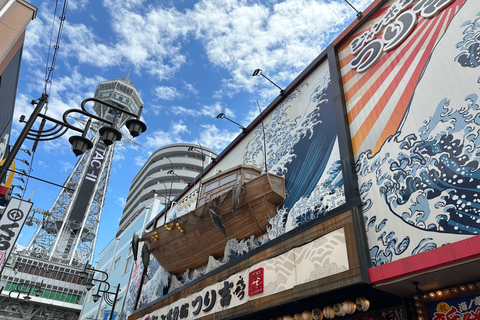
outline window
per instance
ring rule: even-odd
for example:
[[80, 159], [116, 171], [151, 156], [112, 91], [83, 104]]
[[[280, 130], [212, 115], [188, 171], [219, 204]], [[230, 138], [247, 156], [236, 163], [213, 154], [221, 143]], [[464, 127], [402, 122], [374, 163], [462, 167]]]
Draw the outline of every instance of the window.
[[122, 274], [123, 275], [129, 271], [130, 269], [130, 263], [132, 260], [133, 254], [131, 248], [132, 247], [129, 247], [127, 255], [127, 258], [125, 262]]
[[120, 257], [118, 258], [114, 261], [114, 262], [113, 268], [111, 269], [116, 269], [118, 266], [120, 262], [121, 257]]
[[205, 187], [205, 192], [207, 192], [219, 186], [219, 181], [216, 181], [210, 184]]
[[229, 182], [234, 181], [236, 177], [236, 173], [234, 173], [230, 175], [221, 179], [220, 181], [220, 185], [223, 185]]

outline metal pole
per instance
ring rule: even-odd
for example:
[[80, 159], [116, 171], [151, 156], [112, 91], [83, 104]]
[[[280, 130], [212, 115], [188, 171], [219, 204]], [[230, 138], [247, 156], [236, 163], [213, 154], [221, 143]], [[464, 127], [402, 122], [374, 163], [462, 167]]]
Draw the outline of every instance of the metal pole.
[[114, 312], [117, 299], [119, 291], [120, 291], [120, 282], [117, 287], [113, 303], [112, 308], [112, 309], [109, 320], [112, 320], [113, 318], [113, 316]]
[[28, 133], [33, 126], [38, 116], [42, 110], [45, 104], [48, 100], [48, 94], [43, 93], [38, 102], [35, 108], [26, 124], [9, 153], [4, 163], [0, 168], [0, 183], [4, 183], [3, 182], [7, 176], [8, 170], [26, 138]]

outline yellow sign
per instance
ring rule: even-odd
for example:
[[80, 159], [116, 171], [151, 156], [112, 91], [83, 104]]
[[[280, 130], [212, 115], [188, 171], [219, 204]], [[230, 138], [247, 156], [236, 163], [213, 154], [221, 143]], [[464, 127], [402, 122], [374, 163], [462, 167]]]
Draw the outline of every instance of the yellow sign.
[[450, 306], [446, 303], [444, 302], [442, 302], [437, 305], [437, 312], [442, 313], [446, 313], [450, 310]]
[[[16, 167], [15, 166], [15, 161], [12, 161], [11, 168], [11, 170], [8, 176], [5, 184], [4, 185], [5, 187], [10, 188], [13, 182], [14, 176], [14, 172]], [[4, 159], [0, 161], [0, 165], [1, 167], [4, 163], [5, 159]]]

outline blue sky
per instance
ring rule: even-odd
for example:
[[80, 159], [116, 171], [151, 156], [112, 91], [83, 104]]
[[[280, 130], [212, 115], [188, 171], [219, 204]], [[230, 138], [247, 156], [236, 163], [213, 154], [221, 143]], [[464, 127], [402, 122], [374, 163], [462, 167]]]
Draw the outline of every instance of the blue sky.
[[[114, 237], [132, 179], [152, 152], [163, 145], [182, 142], [200, 143], [219, 152], [239, 134], [239, 128], [228, 121], [215, 118], [221, 111], [234, 121], [246, 125], [258, 115], [257, 99], [263, 110], [280, 92], [262, 77], [251, 77], [253, 70], [260, 67], [265, 75], [284, 88], [319, 55], [345, 27], [355, 19], [355, 12], [342, 0], [200, 0], [153, 1], [141, 0], [69, 0], [64, 28], [52, 81], [47, 114], [60, 119], [63, 112], [69, 108], [79, 107], [82, 100], [93, 95], [98, 82], [128, 75], [144, 101], [143, 119], [149, 130], [135, 140], [142, 146], [129, 145], [116, 149], [95, 255]], [[38, 9], [37, 18], [28, 25], [16, 102], [15, 120], [22, 114], [29, 115], [32, 109], [29, 102], [40, 97], [43, 90], [52, 21], [58, 26], [58, 18], [53, 18], [55, 0], [30, 0]], [[64, 182], [77, 160], [71, 151], [67, 135], [60, 139], [40, 143], [34, 159], [32, 175], [60, 184]], [[25, 195], [27, 199], [36, 186], [33, 199], [35, 209], [49, 210], [59, 192], [59, 188], [30, 179]], [[26, 227], [18, 242], [27, 245], [36, 230]], [[350, 0], [357, 9], [364, 10], [373, 0]], [[12, 144], [22, 127], [18, 121], [14, 120]], [[24, 146], [31, 149], [31, 142], [27, 141]]]

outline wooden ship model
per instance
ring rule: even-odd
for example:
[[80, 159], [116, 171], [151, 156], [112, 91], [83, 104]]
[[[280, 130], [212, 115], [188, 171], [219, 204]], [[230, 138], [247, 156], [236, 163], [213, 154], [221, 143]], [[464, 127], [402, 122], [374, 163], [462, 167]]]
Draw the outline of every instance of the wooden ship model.
[[173, 274], [181, 274], [187, 269], [191, 270], [206, 265], [210, 255], [217, 259], [222, 258], [227, 241], [232, 238], [245, 239], [252, 235], [258, 237], [266, 233], [268, 218], [276, 215], [278, 206], [285, 200], [285, 184], [284, 177], [267, 172], [262, 174], [259, 168], [248, 165], [240, 165], [219, 173], [203, 181], [198, 196], [195, 209], [163, 225], [156, 225], [153, 230], [143, 233], [142, 240], [146, 243], [148, 250], [165, 270]]

